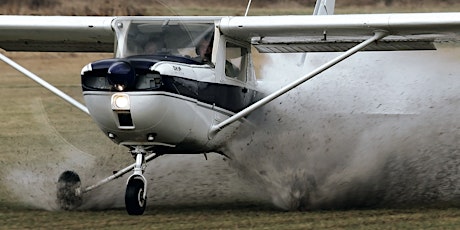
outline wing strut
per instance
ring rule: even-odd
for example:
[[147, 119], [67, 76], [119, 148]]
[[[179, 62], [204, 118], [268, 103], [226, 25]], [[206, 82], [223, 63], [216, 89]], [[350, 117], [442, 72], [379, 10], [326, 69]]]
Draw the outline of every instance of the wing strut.
[[309, 80], [326, 70], [356, 53], [370, 44], [386, 36], [389, 33], [386, 31], [375, 31], [374, 36], [366, 40], [350, 49], [339, 56], [321, 66], [304, 76], [291, 83], [269, 95], [248, 107], [237, 113], [220, 123], [212, 126], [209, 133], [210, 137], [212, 137], [225, 127], [249, 114], [253, 111], [284, 94], [308, 80]]
[[1, 60], [7, 64], [14, 68], [45, 88], [47, 89], [59, 97], [72, 105], [76, 107], [85, 113], [89, 115], [89, 111], [86, 106], [85, 106], [76, 100], [57, 88], [50, 84], [49, 83], [33, 73], [12, 60], [4, 55], [0, 53], [0, 60]]

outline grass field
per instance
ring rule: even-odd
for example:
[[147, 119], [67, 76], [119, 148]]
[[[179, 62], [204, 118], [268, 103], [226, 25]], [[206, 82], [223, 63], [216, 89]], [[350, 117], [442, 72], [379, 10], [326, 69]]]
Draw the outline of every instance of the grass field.
[[[4, 64], [0, 63], [1, 76], [0, 81], [0, 157], [0, 229], [195, 229], [375, 229], [460, 229], [460, 209], [448, 205], [441, 207], [417, 207], [390, 209], [384, 208], [295, 212], [285, 212], [264, 203], [247, 201], [237, 202], [215, 199], [211, 205], [198, 201], [196, 205], [165, 205], [169, 200], [161, 202], [148, 208], [145, 215], [137, 217], [128, 216], [124, 210], [110, 204], [108, 209], [100, 208], [68, 212], [54, 211], [52, 200], [54, 184], [59, 173], [75, 160], [74, 155], [84, 155], [79, 167], [84, 168], [87, 159], [98, 158], [85, 176], [89, 178], [104, 175], [109, 175], [112, 169], [117, 169], [131, 159], [124, 148], [115, 145], [103, 135], [89, 117], [49, 93]], [[82, 66], [94, 60], [109, 57], [105, 54], [54, 54], [12, 53], [8, 55], [72, 96], [81, 101], [79, 72]], [[181, 15], [212, 14], [238, 14], [240, 9], [227, 8], [217, 11], [212, 8], [171, 6], [169, 10]], [[441, 4], [438, 9], [424, 8], [417, 10], [411, 7], [399, 8], [374, 8], [363, 7], [361, 12], [406, 12], [419, 11], [423, 12], [460, 10], [459, 4], [452, 6]], [[303, 9], [279, 9], [275, 12], [264, 9], [257, 9], [255, 14], [263, 14], [302, 13]], [[355, 12], [356, 8], [340, 8], [336, 11], [343, 13]], [[176, 191], [177, 199], [187, 199], [187, 193], [180, 197], [181, 191]], [[113, 190], [122, 194], [125, 190], [121, 181], [122, 186]], [[232, 185], [224, 185], [221, 190], [229, 189]], [[14, 186], [27, 184], [31, 186]]]
[[300, 212], [283, 212], [260, 206], [246, 205], [223, 204], [218, 206], [167, 207], [159, 207], [149, 210], [142, 216], [137, 217], [127, 216], [125, 210], [116, 209], [103, 211], [96, 211], [50, 212], [13, 207], [0, 207], [0, 229], [275, 229], [416, 229], [457, 229], [460, 225], [460, 209], [438, 209], [434, 208], [362, 210], [330, 211]]

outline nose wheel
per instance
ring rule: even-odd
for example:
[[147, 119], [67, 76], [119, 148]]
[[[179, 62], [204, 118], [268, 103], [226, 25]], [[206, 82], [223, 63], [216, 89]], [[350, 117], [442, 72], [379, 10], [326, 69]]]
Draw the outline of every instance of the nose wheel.
[[145, 156], [147, 153], [143, 147], [136, 147], [130, 151], [134, 157], [135, 155], [136, 162], [134, 166], [133, 174], [128, 178], [125, 196], [125, 204], [126, 210], [129, 215], [142, 215], [145, 211], [147, 200], [147, 185], [145, 177], [143, 175], [144, 170], [146, 166], [146, 161]]
[[144, 189], [145, 185], [143, 181], [141, 179], [137, 178], [132, 178], [128, 181], [125, 196], [125, 203], [126, 209], [129, 215], [141, 215], [144, 213], [146, 206], [147, 200], [146, 196], [146, 192]]

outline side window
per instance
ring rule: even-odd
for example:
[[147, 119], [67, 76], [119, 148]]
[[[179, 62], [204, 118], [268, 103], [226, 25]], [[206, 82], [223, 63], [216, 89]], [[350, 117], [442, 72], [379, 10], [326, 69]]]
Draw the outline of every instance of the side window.
[[248, 56], [248, 52], [247, 48], [234, 44], [230, 42], [227, 42], [226, 46], [226, 50], [225, 73], [227, 77], [228, 77], [237, 79], [241, 81], [246, 81], [247, 68]]

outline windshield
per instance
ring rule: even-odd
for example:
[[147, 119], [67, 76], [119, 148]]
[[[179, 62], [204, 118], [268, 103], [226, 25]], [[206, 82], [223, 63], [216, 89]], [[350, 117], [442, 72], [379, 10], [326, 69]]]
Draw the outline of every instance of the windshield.
[[163, 20], [141, 21], [132, 21], [129, 26], [126, 36], [125, 43], [122, 54], [123, 57], [138, 55], [154, 55], [173, 56], [189, 58], [204, 64], [210, 61], [213, 40], [214, 22], [175, 21], [167, 19]]

